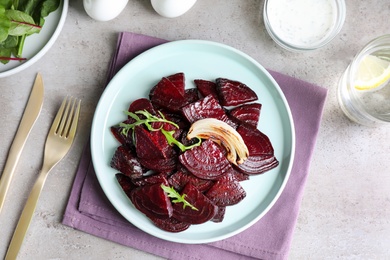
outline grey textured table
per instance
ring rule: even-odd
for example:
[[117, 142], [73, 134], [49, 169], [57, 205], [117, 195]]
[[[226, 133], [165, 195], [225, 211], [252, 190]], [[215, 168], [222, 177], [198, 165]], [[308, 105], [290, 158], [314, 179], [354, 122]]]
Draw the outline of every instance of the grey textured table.
[[189, 39], [205, 39], [228, 44], [250, 55], [266, 67], [327, 88], [329, 92], [315, 151], [290, 252], [290, 259], [387, 259], [390, 255], [390, 154], [389, 127], [369, 128], [350, 122], [339, 109], [336, 96], [337, 81], [355, 53], [367, 42], [375, 37], [389, 32], [388, 21], [390, 6], [388, 0], [369, 1], [357, 0], [347, 0], [347, 17], [342, 31], [330, 44], [319, 50], [306, 53], [293, 53], [282, 49], [274, 43], [265, 30], [262, 18], [263, 0], [246, 0], [215, 1], [198, 0], [195, 6], [183, 16], [172, 19], [163, 18], [154, 12], [149, 1], [131, 0], [118, 18], [108, 22], [96, 22], [86, 15], [81, 1], [71, 0], [67, 19], [58, 40], [42, 59], [24, 71], [12, 76], [0, 79], [0, 101], [2, 108], [0, 115], [0, 169], [4, 168], [5, 161], [30, 91], [36, 72], [41, 71], [45, 84], [45, 99], [42, 112], [27, 142], [11, 186], [8, 199], [0, 216], [0, 257], [4, 256], [20, 213], [41, 165], [44, 142], [54, 113], [63, 97], [68, 94], [82, 98], [83, 104], [79, 132], [71, 152], [51, 173], [46, 183], [29, 230], [20, 253], [19, 259], [159, 259], [154, 256], [115, 244], [61, 225], [62, 215], [68, 198], [74, 175], [83, 147], [87, 140], [95, 107], [103, 89], [109, 61], [113, 53], [118, 31], [129, 31], [172, 40]]

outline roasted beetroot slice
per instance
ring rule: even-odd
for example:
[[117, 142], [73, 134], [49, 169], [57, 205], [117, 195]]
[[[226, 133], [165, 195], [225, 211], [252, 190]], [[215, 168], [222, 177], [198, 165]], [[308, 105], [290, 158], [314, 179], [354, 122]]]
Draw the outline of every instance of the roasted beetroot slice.
[[133, 182], [135, 185], [136, 186], [142, 186], [155, 184], [165, 182], [166, 179], [167, 181], [168, 174], [164, 172], [160, 173], [159, 173], [148, 176], [143, 177], [138, 179], [134, 179]]
[[192, 225], [178, 220], [172, 217], [171, 218], [163, 219], [156, 218], [150, 217], [151, 221], [159, 228], [166, 231], [170, 232], [175, 233], [181, 232], [187, 229]]
[[151, 101], [154, 106], [161, 107], [169, 111], [175, 112], [180, 111], [180, 108], [186, 104], [186, 99], [184, 94], [182, 94], [170, 80], [166, 78], [162, 78], [160, 82], [156, 86], [151, 89], [149, 96]]
[[167, 77], [167, 79], [171, 81], [176, 87], [177, 91], [182, 95], [184, 96], [185, 90], [185, 74], [181, 72], [174, 74]]
[[141, 98], [132, 102], [129, 107], [128, 111], [131, 112], [143, 111], [144, 110], [148, 111], [150, 114], [155, 115], [156, 115], [156, 111], [155, 111], [153, 106], [149, 99], [145, 98]]
[[239, 171], [234, 168], [233, 167], [233, 171], [231, 173], [235, 178], [236, 180], [240, 182], [243, 181], [249, 180], [249, 175], [240, 171]]
[[251, 126], [256, 128], [258, 124], [260, 116], [261, 108], [262, 105], [259, 103], [253, 103], [249, 104], [245, 104], [237, 107], [229, 111], [229, 114], [239, 121], [250, 125]]
[[278, 160], [273, 156], [275, 155], [251, 155], [253, 156], [249, 156], [247, 160], [243, 163], [237, 166], [235, 166], [237, 169], [243, 173], [250, 175], [254, 175], [261, 174], [274, 168], [278, 166], [279, 164]]
[[199, 100], [199, 94], [198, 89], [195, 88], [185, 89], [185, 94], [184, 96], [185, 100], [181, 107], [182, 107], [191, 103], [195, 102]]
[[217, 144], [210, 140], [204, 140], [201, 145], [188, 150], [179, 156], [179, 160], [192, 174], [201, 179], [214, 180], [226, 173], [231, 171], [232, 167], [230, 163], [227, 159], [223, 154]]
[[265, 172], [278, 166], [279, 164], [278, 160], [274, 157], [274, 150], [270, 141], [268, 137], [258, 129], [249, 127], [245, 125], [241, 125], [237, 128], [237, 132], [240, 134], [247, 146], [249, 151], [249, 156], [245, 162], [241, 164], [236, 167], [240, 172], [251, 175], [260, 174]]
[[129, 198], [130, 196], [131, 191], [137, 187], [138, 186], [134, 185], [131, 178], [121, 173], [117, 173], [115, 176], [117, 181], [121, 187], [122, 189]]
[[174, 151], [173, 147], [169, 145], [165, 137], [161, 131], [154, 131], [150, 132], [146, 129], [138, 125], [135, 129], [136, 151], [138, 158], [159, 159], [166, 159], [172, 157]]
[[142, 177], [143, 173], [144, 173], [143, 168], [139, 161], [137, 157], [129, 148], [122, 145], [117, 148], [111, 160], [110, 165], [111, 167], [132, 178], [138, 178]]
[[222, 106], [235, 106], [243, 104], [247, 102], [254, 101], [258, 99], [257, 94], [253, 90], [243, 83], [236, 81], [224, 78], [217, 78], [216, 80], [218, 96]]
[[216, 88], [216, 83], [211, 81], [199, 79], [195, 79], [194, 82], [201, 95], [204, 97], [211, 95], [217, 100], [218, 100], [218, 96]]
[[147, 216], [151, 218], [160, 218], [165, 219], [171, 217], [173, 213], [172, 205], [170, 200], [166, 194], [162, 189], [161, 184], [168, 185], [167, 180], [166, 182], [143, 186], [133, 189], [130, 194], [130, 199], [136, 208], [140, 211]]
[[237, 204], [241, 201], [246, 197], [246, 193], [240, 184], [234, 177], [231, 173], [223, 176], [207, 191], [205, 195], [216, 205], [220, 207], [223, 207]]
[[182, 191], [182, 195], [185, 194], [185, 200], [198, 209], [198, 210], [193, 209], [187, 205], [184, 209], [183, 207], [183, 203], [173, 203], [173, 217], [183, 222], [191, 224], [201, 224], [210, 220], [214, 217], [217, 211], [217, 207], [205, 196], [199, 191], [191, 184], [189, 182]]
[[274, 150], [272, 144], [267, 135], [266, 135], [259, 130], [255, 128], [244, 126], [246, 125], [241, 125], [237, 128], [237, 132], [240, 134], [248, 148], [250, 157], [252, 155], [272, 155], [274, 154]]
[[208, 190], [214, 183], [214, 182], [210, 180], [206, 180], [198, 178], [192, 174], [184, 170], [179, 170], [171, 175], [170, 177], [169, 175], [168, 181], [172, 187], [173, 186], [176, 190], [181, 191], [185, 187], [187, 183], [190, 183], [194, 185], [200, 192], [204, 192]]
[[225, 111], [216, 99], [211, 95], [209, 95], [197, 101], [187, 105], [182, 108], [181, 110], [185, 118], [191, 123], [193, 123], [198, 120], [206, 118], [213, 118], [218, 119], [227, 123], [235, 128], [236, 126], [228, 117], [225, 112]]
[[212, 222], [219, 223], [223, 221], [225, 214], [226, 211], [226, 207], [218, 207], [218, 208], [217, 212], [213, 218], [214, 219], [211, 219]]
[[169, 172], [173, 171], [176, 167], [177, 161], [177, 157], [166, 158], [168, 159], [161, 158], [163, 159], [140, 158], [138, 159], [142, 166], [150, 170], [152, 170], [158, 172]]
[[[122, 131], [124, 128], [122, 127], [118, 125], [112, 126], [110, 129], [110, 130], [113, 135], [122, 145], [126, 145], [130, 147], [134, 148], [134, 145], [132, 135], [132, 130], [129, 130], [127, 135], [123, 134]], [[127, 124], [131, 124], [135, 122], [134, 119], [130, 118], [129, 118], [121, 123]]]

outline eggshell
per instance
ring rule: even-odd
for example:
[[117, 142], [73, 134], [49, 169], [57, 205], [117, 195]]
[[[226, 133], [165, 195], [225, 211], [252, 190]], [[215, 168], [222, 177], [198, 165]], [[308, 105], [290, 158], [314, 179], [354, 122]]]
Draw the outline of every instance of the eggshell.
[[98, 21], [108, 21], [113, 19], [117, 17], [123, 10], [127, 4], [129, 0], [83, 0], [83, 2], [84, 8], [87, 14], [92, 18]]
[[188, 11], [195, 4], [196, 0], [151, 0], [151, 3], [155, 11], [160, 15], [164, 17], [170, 18], [174, 18], [182, 15]]

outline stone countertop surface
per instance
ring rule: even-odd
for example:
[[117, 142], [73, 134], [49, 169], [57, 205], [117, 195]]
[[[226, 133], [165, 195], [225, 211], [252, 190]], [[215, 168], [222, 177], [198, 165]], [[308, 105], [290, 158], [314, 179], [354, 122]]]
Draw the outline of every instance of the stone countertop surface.
[[68, 15], [63, 30], [50, 50], [36, 63], [23, 71], [11, 76], [0, 79], [0, 102], [2, 106], [0, 113], [0, 169], [4, 168], [8, 152], [26, 104], [36, 72], [42, 72], [45, 85], [45, 99], [42, 111], [25, 146], [0, 217], [0, 258], [4, 257], [19, 216], [41, 166], [46, 135], [58, 106], [65, 95], [72, 95], [82, 98], [82, 109], [77, 137], [70, 153], [54, 169], [48, 177], [18, 259], [141, 259], [146, 260], [161, 259], [155, 256], [116, 244], [70, 228], [61, 224], [62, 218], [82, 150], [88, 139], [95, 107], [104, 88], [108, 65], [115, 48], [118, 32], [125, 31], [145, 34], [170, 40], [193, 39], [211, 40], [229, 45], [250, 55], [265, 67], [324, 87], [329, 90], [322, 121], [291, 246], [289, 259], [390, 259], [390, 128], [386, 126], [373, 128], [361, 126], [352, 122], [345, 117], [339, 107], [336, 93], [338, 80], [352, 58], [369, 40], [389, 32], [390, 4], [388, 0], [369, 1], [361, 0], [346, 0], [347, 14], [343, 28], [333, 41], [321, 49], [304, 53], [294, 53], [280, 48], [269, 36], [264, 26], [262, 13], [263, 1], [257, 0], [212, 0], [198, 0], [194, 7], [181, 17], [171, 19], [158, 16], [148, 0], [130, 0], [125, 9], [116, 19], [106, 22], [99, 22], [90, 18], [84, 10], [82, 1], [70, 0]]

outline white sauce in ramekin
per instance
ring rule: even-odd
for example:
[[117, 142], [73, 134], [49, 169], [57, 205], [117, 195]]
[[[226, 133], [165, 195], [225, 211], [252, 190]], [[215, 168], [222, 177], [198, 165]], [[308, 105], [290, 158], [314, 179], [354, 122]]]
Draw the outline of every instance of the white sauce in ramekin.
[[334, 1], [330, 0], [268, 0], [267, 12], [269, 23], [275, 35], [283, 41], [296, 46], [311, 46], [319, 43], [326, 38], [331, 33], [337, 19], [337, 7]]

